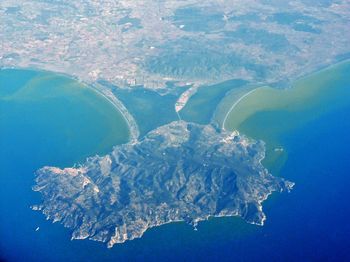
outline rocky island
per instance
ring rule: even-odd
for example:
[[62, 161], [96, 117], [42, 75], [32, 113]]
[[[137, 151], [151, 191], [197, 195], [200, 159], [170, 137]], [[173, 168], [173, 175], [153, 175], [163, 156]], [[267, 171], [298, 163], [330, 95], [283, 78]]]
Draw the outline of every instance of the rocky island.
[[175, 221], [184, 221], [194, 226], [200, 221], [213, 217], [226, 216], [239, 216], [250, 223], [263, 225], [265, 218], [262, 208], [262, 202], [274, 191], [291, 190], [294, 184], [281, 178], [272, 176], [260, 163], [265, 154], [264, 142], [251, 140], [237, 132], [218, 130], [213, 125], [202, 125], [180, 121], [176, 121], [153, 130], [139, 141], [116, 146], [111, 153], [103, 157], [97, 156], [89, 158], [83, 165], [70, 168], [44, 167], [37, 171], [36, 185], [32, 188], [42, 194], [42, 203], [31, 208], [41, 210], [49, 220], [61, 222], [64, 226], [72, 230], [72, 239], [88, 239], [105, 242], [109, 248], [115, 244], [141, 237], [147, 229]]

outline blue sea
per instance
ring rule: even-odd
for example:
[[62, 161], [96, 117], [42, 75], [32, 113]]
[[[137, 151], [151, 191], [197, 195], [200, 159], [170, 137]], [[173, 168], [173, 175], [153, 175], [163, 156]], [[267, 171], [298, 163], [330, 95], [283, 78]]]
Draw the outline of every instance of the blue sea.
[[[151, 229], [145, 233], [143, 237], [109, 249], [103, 244], [86, 240], [70, 240], [70, 232], [61, 225], [46, 221], [42, 214], [31, 210], [30, 206], [40, 202], [40, 194], [31, 191], [35, 170], [46, 165], [69, 166], [82, 161], [90, 155], [107, 153], [114, 144], [125, 143], [128, 139], [126, 124], [118, 111], [92, 91], [62, 77], [40, 72], [20, 70], [1, 71], [0, 76], [0, 259], [8, 261], [199, 261], [350, 261], [350, 206], [348, 201], [350, 197], [350, 97], [347, 105], [328, 111], [316, 118], [283, 134], [281, 142], [288, 153], [287, 161], [280, 171], [280, 175], [296, 183], [294, 190], [290, 193], [274, 194], [263, 204], [267, 219], [263, 227], [248, 224], [238, 218], [216, 218], [199, 224], [197, 232], [184, 223], [174, 223]], [[348, 84], [350, 89], [350, 78]]]

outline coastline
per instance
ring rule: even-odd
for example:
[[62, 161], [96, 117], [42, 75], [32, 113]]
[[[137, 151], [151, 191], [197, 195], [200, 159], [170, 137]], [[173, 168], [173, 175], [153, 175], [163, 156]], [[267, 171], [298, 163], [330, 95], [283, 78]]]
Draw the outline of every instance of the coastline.
[[290, 153], [286, 144], [286, 135], [292, 130], [297, 129], [301, 126], [322, 116], [324, 113], [332, 111], [346, 103], [347, 93], [350, 92], [346, 88], [347, 76], [350, 60], [348, 59], [328, 67], [296, 80], [293, 84], [291, 88], [282, 89], [278, 89], [267, 86], [262, 86], [253, 90], [260, 90], [258, 93], [248, 92], [234, 102], [232, 108], [227, 114], [227, 118], [223, 126], [228, 130], [237, 130], [251, 138], [264, 141], [266, 144], [266, 156], [262, 164], [269, 169], [272, 174], [278, 175], [281, 171], [288, 158]]
[[112, 104], [121, 114], [127, 123], [127, 124], [129, 128], [130, 136], [130, 140], [133, 142], [137, 141], [140, 134], [138, 126], [135, 120], [124, 105], [123, 104], [110, 90], [103, 86], [98, 84], [94, 84], [96, 85], [91, 85], [91, 89], [95, 91], [98, 94], [102, 96]]
[[257, 86], [251, 90], [248, 91], [241, 96], [236, 99], [230, 108], [226, 113], [223, 121], [221, 125], [221, 128], [225, 130], [226, 120], [227, 122], [228, 117], [230, 114], [236, 107], [239, 104], [245, 99], [247, 98], [256, 91], [261, 89], [262, 88], [270, 88], [276, 90], [285, 90], [294, 89], [297, 84], [301, 81], [314, 76], [314, 75], [323, 73], [325, 71], [331, 70], [337, 67], [350, 62], [350, 59], [343, 59], [339, 61], [337, 61], [334, 63], [328, 64], [324, 66], [320, 66], [316, 69], [310, 73], [302, 75], [302, 76], [296, 78], [292, 81], [290, 83], [289, 87], [280, 89], [278, 88], [271, 87], [271, 85], [267, 84]]
[[235, 102], [230, 108], [224, 118], [221, 129], [226, 130], [225, 128], [225, 124], [228, 117], [232, 110], [246, 97], [255, 92], [259, 89], [263, 87], [258, 87], [254, 89], [249, 91], [248, 92], [244, 94], [235, 101]]
[[97, 83], [92, 83], [86, 82], [76, 77], [65, 73], [46, 70], [44, 69], [40, 69], [33, 67], [19, 67], [0, 67], [0, 71], [3, 70], [25, 70], [48, 74], [53, 74], [60, 77], [64, 77], [77, 82], [82, 85], [86, 88], [88, 88], [93, 91], [98, 95], [102, 96], [105, 99], [111, 104], [112, 104], [114, 108], [118, 110], [126, 122], [128, 126], [129, 130], [129, 139], [136, 142], [139, 136], [139, 131], [138, 126], [133, 116], [129, 113], [127, 109], [119, 99], [106, 87], [101, 86]]
[[[34, 67], [18, 66], [0, 66], [0, 70], [13, 69], [31, 70], [32, 71], [46, 73], [50, 73], [76, 81], [95, 91], [109, 101], [120, 112], [127, 123], [130, 131], [130, 140], [137, 141], [140, 134], [138, 126], [133, 116], [129, 112], [122, 102], [115, 96], [111, 90], [97, 83], [98, 82], [85, 81], [78, 77], [64, 72]], [[230, 113], [236, 106], [251, 94], [253, 90], [257, 90], [261, 88], [275, 85], [277, 83], [258, 83], [254, 84], [248, 84], [246, 88], [250, 91], [245, 92], [235, 100], [228, 111], [225, 110], [221, 113], [225, 114], [224, 120], [218, 120], [215, 118], [221, 118], [216, 115], [222, 112], [216, 112], [225, 98], [230, 95], [229, 93], [219, 102], [215, 111], [211, 122], [218, 125], [221, 129], [225, 129], [225, 124]], [[320, 73], [333, 67], [350, 61], [349, 57], [348, 58], [334, 59], [321, 65], [316, 66], [308, 71], [310, 73], [304, 73], [287, 82], [288, 83], [287, 87], [281, 88], [273, 88], [283, 90], [293, 88], [294, 83], [295, 83], [311, 76], [316, 73]], [[215, 83], [212, 85], [221, 83], [223, 82]]]

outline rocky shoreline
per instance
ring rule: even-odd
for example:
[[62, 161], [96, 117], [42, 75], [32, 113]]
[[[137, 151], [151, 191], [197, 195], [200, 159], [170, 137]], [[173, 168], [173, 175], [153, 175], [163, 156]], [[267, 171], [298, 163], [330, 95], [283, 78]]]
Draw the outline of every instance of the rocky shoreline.
[[240, 216], [249, 223], [263, 225], [265, 218], [262, 208], [262, 202], [274, 191], [291, 190], [294, 184], [281, 178], [272, 176], [261, 164], [265, 150], [263, 142], [251, 140], [244, 136], [223, 130], [219, 131], [209, 124], [205, 126], [183, 121], [176, 121], [151, 131], [140, 141], [115, 147], [112, 153], [102, 157], [88, 158], [85, 164], [72, 168], [44, 167], [37, 171], [36, 184], [32, 189], [42, 194], [42, 203], [31, 208], [41, 210], [46, 217], [54, 222], [58, 221], [72, 230], [72, 239], [88, 239], [105, 242], [109, 248], [115, 244], [141, 237], [147, 229], [175, 221], [184, 221], [194, 226], [199, 222], [211, 216]]

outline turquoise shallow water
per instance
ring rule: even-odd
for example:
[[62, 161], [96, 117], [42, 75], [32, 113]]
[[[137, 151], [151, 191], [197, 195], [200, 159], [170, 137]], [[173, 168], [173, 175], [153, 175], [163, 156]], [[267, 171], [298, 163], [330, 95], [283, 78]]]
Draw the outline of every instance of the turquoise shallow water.
[[[350, 159], [348, 149], [350, 141], [350, 100], [341, 107], [332, 109], [300, 126], [285, 132], [279, 140], [288, 152], [288, 159], [279, 174], [297, 183], [291, 194], [275, 194], [265, 203], [264, 208], [267, 218], [266, 225], [262, 227], [247, 224], [239, 218], [211, 219], [207, 222], [200, 223], [196, 232], [183, 223], [171, 224], [149, 230], [142, 238], [108, 249], [103, 244], [90, 241], [70, 241], [70, 233], [60, 225], [46, 221], [41, 213], [32, 211], [30, 205], [38, 203], [40, 195], [32, 191], [34, 171], [45, 165], [69, 166], [76, 162], [83, 161], [86, 156], [108, 152], [114, 144], [126, 142], [128, 135], [125, 124], [118, 112], [113, 110], [106, 101], [98, 99], [94, 93], [84, 94], [78, 85], [64, 78], [56, 79], [53, 75], [45, 79], [37, 72], [16, 70], [9, 72], [0, 71], [0, 161], [0, 211], [0, 258], [12, 261], [99, 261], [103, 260], [114, 261], [192, 261], [196, 260], [245, 261], [292, 261], [349, 260], [350, 230], [348, 219], [350, 212], [348, 201], [350, 194]], [[264, 123], [263, 119], [272, 117], [282, 112], [261, 112], [255, 117]], [[39, 83], [31, 81], [28, 89], [28, 81], [39, 78], [40, 91], [31, 90]], [[23, 86], [27, 86], [27, 91], [8, 98]], [[53, 92], [55, 86], [65, 86], [67, 90], [57, 89]], [[40, 231], [34, 231], [39, 225]], [[103, 142], [106, 137], [110, 138]]]
[[183, 109], [179, 113], [182, 119], [186, 121], [193, 122], [201, 124], [209, 124], [214, 114], [216, 108], [219, 103], [225, 96], [228, 92], [234, 89], [244, 86], [246, 82], [242, 80], [229, 80], [216, 85], [206, 86], [201, 86], [197, 91], [191, 98]]

